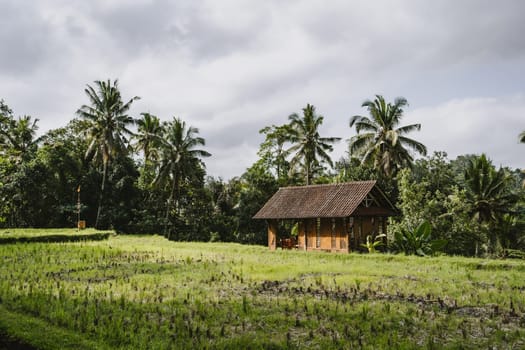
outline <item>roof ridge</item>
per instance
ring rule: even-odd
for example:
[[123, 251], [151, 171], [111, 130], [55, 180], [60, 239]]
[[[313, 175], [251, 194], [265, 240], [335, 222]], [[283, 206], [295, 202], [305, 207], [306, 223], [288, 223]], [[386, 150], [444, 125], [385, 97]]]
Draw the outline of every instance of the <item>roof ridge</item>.
[[353, 184], [360, 184], [377, 183], [377, 180], [363, 180], [361, 181], [352, 181], [339, 183], [329, 184], [319, 184], [309, 185], [289, 186], [279, 187], [279, 189], [287, 189], [291, 190], [300, 189], [311, 188], [337, 186], [341, 186]]

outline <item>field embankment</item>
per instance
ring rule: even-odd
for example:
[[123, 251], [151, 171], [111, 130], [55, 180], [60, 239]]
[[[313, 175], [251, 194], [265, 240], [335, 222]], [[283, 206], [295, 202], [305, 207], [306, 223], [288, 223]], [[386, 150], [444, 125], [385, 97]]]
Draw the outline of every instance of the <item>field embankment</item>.
[[89, 229], [77, 231], [76, 229], [2, 229], [0, 232], [0, 244], [29, 243], [62, 243], [88, 241], [99, 241], [108, 239], [111, 233], [107, 231], [98, 231], [93, 229]]

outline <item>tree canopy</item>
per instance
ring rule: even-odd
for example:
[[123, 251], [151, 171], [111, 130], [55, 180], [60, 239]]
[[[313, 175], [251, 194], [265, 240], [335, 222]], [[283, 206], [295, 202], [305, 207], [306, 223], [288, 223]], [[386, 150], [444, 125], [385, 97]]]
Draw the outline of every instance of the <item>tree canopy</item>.
[[290, 166], [292, 171], [299, 169], [305, 175], [305, 184], [310, 186], [314, 174], [324, 162], [331, 166], [333, 165], [332, 161], [329, 154], [333, 149], [332, 145], [341, 139], [338, 137], [321, 137], [319, 133], [319, 127], [323, 124], [324, 117], [317, 114], [313, 105], [308, 104], [303, 110], [302, 117], [294, 113], [289, 116], [289, 120], [288, 135], [287, 139], [292, 145], [286, 152], [293, 155], [290, 162]]
[[[427, 255], [439, 248], [450, 254], [477, 255], [486, 254], [503, 256], [514, 249], [525, 250], [525, 190], [522, 186], [525, 174], [517, 169], [495, 168], [486, 155], [465, 154], [451, 161], [443, 151], [426, 157], [426, 146], [407, 136], [421, 128], [419, 123], [402, 126], [402, 119], [407, 100], [400, 97], [390, 104], [380, 95], [363, 103], [370, 115], [353, 117], [349, 123], [358, 133], [349, 140], [349, 153], [334, 163], [331, 154], [333, 147], [341, 138], [324, 136], [321, 129], [325, 117], [317, 113], [313, 105], [307, 104], [300, 114], [292, 114], [279, 125], [263, 126], [260, 131], [264, 138], [257, 153], [258, 158], [240, 175], [226, 180], [206, 174], [205, 159], [211, 156], [200, 130], [179, 118], [164, 119], [152, 113], [133, 113], [138, 97], [123, 100], [117, 81], [94, 81], [84, 89], [89, 102], [78, 109], [76, 118], [63, 127], [38, 135], [38, 119], [28, 115], [16, 116], [4, 101], [0, 99], [0, 227], [59, 227], [75, 225], [79, 214], [89, 225], [129, 233], [164, 233], [170, 240], [230, 241], [263, 244], [267, 241], [266, 223], [251, 218], [281, 186], [294, 186], [374, 179], [392, 203], [396, 205], [401, 215], [390, 220], [387, 249]], [[279, 230], [292, 233], [295, 222], [281, 222]]]

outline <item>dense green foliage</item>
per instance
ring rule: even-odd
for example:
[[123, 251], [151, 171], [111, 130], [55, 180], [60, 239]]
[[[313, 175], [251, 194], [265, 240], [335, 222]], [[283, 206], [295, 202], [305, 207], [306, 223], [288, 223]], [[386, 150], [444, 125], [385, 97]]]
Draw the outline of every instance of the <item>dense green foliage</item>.
[[447, 243], [447, 241], [442, 239], [438, 240], [432, 239], [431, 232], [432, 234], [432, 225], [427, 221], [425, 221], [412, 230], [405, 228], [395, 232], [395, 238], [391, 247], [395, 251], [403, 252], [407, 255], [415, 255], [424, 256], [433, 254], [441, 250]]
[[116, 158], [126, 156], [129, 141], [125, 138], [133, 133], [128, 127], [134, 123], [134, 119], [127, 114], [133, 102], [140, 97], [134, 97], [124, 104], [119, 90], [117, 80], [112, 83], [109, 79], [107, 82], [101, 81], [95, 81], [96, 89], [88, 85], [85, 91], [90, 101], [90, 105], [84, 105], [76, 112], [80, 117], [87, 121], [85, 133], [88, 143], [88, 147], [85, 154], [86, 160], [90, 161], [94, 159], [98, 160], [102, 160], [102, 178], [97, 211], [95, 222], [95, 227], [99, 227], [103, 201], [105, 197], [105, 185], [108, 174], [108, 168], [111, 162]]
[[[390, 104], [380, 95], [363, 103], [370, 115], [351, 117], [350, 124], [358, 134], [349, 138], [349, 154], [333, 164], [330, 154], [332, 147], [340, 138], [322, 136], [320, 130], [324, 117], [317, 113], [313, 105], [307, 104], [301, 114], [291, 114], [284, 124], [264, 127], [259, 132], [265, 137], [257, 153], [258, 159], [239, 176], [226, 180], [206, 175], [205, 159], [210, 156], [198, 129], [175, 117], [165, 122], [151, 113], [143, 113], [136, 119], [128, 113], [137, 96], [125, 101], [120, 93], [117, 81], [98, 81], [84, 89], [89, 102], [77, 110], [78, 118], [37, 138], [38, 120], [28, 116], [16, 117], [5, 101], [0, 101], [0, 227], [75, 227], [80, 208], [80, 219], [87, 221], [88, 226], [128, 233], [161, 233], [172, 240], [215, 241], [266, 244], [266, 222], [251, 219], [278, 187], [374, 179], [401, 214], [391, 220], [386, 250], [394, 249], [403, 232], [413, 232], [422, 221], [431, 223], [434, 239], [448, 241], [443, 251], [450, 254], [477, 255], [485, 254], [507, 256], [510, 250], [525, 249], [524, 173], [506, 168], [496, 169], [485, 155], [465, 155], [449, 162], [444, 152], [414, 160], [416, 154], [426, 154], [426, 146], [407, 136], [421, 129], [421, 124], [400, 126], [407, 100], [400, 97]], [[294, 223], [284, 222], [280, 224], [288, 233]]]
[[0, 333], [15, 334], [21, 340], [42, 349], [91, 349], [95, 343], [98, 348], [136, 349], [227, 348], [320, 348], [324, 349], [357, 348], [373, 349], [384, 348], [414, 349], [419, 348], [523, 348], [525, 336], [523, 325], [525, 309], [524, 283], [525, 265], [522, 261], [504, 261], [451, 257], [425, 258], [383, 254], [335, 254], [280, 251], [272, 252], [263, 247], [218, 243], [191, 243], [169, 242], [160, 236], [117, 236], [100, 242], [57, 244], [21, 244], [0, 246]]
[[[392, 236], [406, 229], [412, 230], [423, 221], [428, 221], [433, 225], [433, 238], [446, 240], [445, 252], [452, 254], [473, 255], [486, 254], [504, 255], [507, 249], [525, 249], [525, 219], [523, 203], [524, 194], [520, 184], [523, 175], [518, 171], [502, 168], [497, 170], [484, 155], [460, 157], [452, 162], [448, 160], [445, 153], [441, 152], [415, 162], [412, 169], [403, 169], [398, 176], [399, 195], [398, 206], [402, 214], [391, 227]], [[389, 237], [392, 242], [396, 237]]]

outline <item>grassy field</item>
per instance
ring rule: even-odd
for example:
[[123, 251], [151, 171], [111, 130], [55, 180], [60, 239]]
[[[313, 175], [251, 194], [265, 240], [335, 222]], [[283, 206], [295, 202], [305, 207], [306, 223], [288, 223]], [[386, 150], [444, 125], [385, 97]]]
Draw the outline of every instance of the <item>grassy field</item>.
[[175, 243], [158, 236], [112, 236], [106, 241], [50, 244], [38, 243], [0, 245], [0, 337], [4, 334], [34, 349], [102, 349], [265, 348], [312, 348], [325, 349], [354, 348], [375, 349], [379, 348], [474, 349], [482, 348], [525, 349], [525, 262], [516, 260], [487, 260], [452, 257], [424, 258], [377, 254], [373, 255], [314, 253], [291, 251], [270, 252], [264, 247], [217, 243]]

